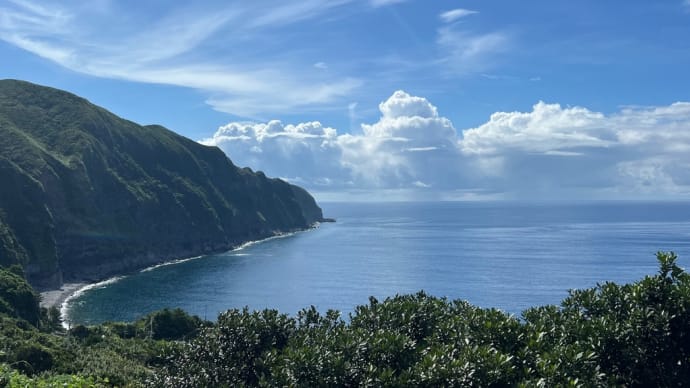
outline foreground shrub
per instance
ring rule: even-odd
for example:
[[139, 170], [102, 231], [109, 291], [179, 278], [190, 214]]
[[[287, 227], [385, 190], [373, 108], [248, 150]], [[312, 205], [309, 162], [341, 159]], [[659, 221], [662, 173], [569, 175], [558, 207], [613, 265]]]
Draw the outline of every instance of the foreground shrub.
[[42, 346], [34, 343], [29, 343], [21, 345], [15, 352], [13, 362], [13, 363], [18, 369], [27, 374], [31, 375], [52, 369], [53, 363], [53, 357], [52, 353]]
[[202, 327], [204, 323], [199, 317], [190, 315], [181, 309], [178, 308], [174, 309], [165, 309], [155, 312], [140, 320], [135, 325], [141, 328], [140, 332], [144, 333], [148, 332], [153, 339], [176, 340], [180, 340], [190, 338], [194, 336], [198, 329]]
[[450, 301], [420, 293], [389, 298], [381, 302], [371, 297], [369, 304], [357, 307], [346, 324], [334, 310], [322, 316], [314, 307], [302, 311], [294, 319], [270, 309], [259, 313], [233, 309], [221, 315], [216, 326], [204, 329], [196, 339], [168, 355], [168, 362], [150, 383], [155, 386], [203, 387], [246, 386], [581, 386], [684, 386], [690, 379], [690, 278], [677, 264], [674, 253], [658, 253], [659, 273], [632, 284], [622, 285], [607, 283], [585, 290], [572, 291], [560, 306], [546, 306], [525, 310], [521, 320], [494, 309], [481, 309], [462, 301]]
[[35, 377], [28, 377], [12, 369], [4, 364], [0, 364], [0, 387], [15, 388], [23, 388], [27, 387], [36, 388], [88, 388], [107, 387], [112, 385], [108, 380], [72, 375], [59, 375]]

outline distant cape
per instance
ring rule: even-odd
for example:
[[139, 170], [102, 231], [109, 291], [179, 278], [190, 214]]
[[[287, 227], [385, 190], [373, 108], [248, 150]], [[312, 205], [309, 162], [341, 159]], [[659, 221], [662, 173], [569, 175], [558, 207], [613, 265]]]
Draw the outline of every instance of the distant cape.
[[220, 149], [202, 145], [158, 125], [142, 126], [121, 118], [75, 95], [56, 89], [15, 80], [0, 80], [0, 266], [22, 264], [31, 284], [41, 289], [60, 287], [63, 281], [95, 280], [173, 259], [227, 250], [244, 242], [309, 227], [323, 219], [322, 212], [311, 195], [303, 189], [278, 179], [267, 178], [263, 173], [236, 167]]

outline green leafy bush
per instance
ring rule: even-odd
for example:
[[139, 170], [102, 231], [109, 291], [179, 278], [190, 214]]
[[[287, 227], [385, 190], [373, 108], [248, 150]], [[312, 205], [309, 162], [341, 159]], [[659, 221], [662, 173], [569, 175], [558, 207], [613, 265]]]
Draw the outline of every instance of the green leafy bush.
[[15, 388], [25, 388], [29, 387], [34, 388], [94, 388], [111, 386], [109, 381], [102, 379], [97, 379], [75, 375], [58, 375], [34, 377], [29, 377], [14, 370], [5, 364], [0, 364], [0, 387]]
[[53, 355], [48, 349], [35, 343], [27, 343], [22, 345], [15, 350], [14, 356], [12, 361], [16, 368], [29, 375], [31, 375], [51, 369], [53, 365]]
[[659, 273], [632, 284], [622, 285], [607, 283], [585, 290], [572, 291], [560, 306], [545, 306], [525, 310], [521, 320], [494, 309], [480, 309], [462, 301], [450, 301], [420, 293], [389, 298], [382, 302], [370, 297], [370, 304], [357, 307], [346, 324], [333, 310], [323, 316], [312, 307], [291, 318], [271, 310], [256, 312], [231, 310], [221, 315], [217, 325], [206, 329], [193, 341], [169, 355], [170, 363], [163, 367], [151, 383], [156, 386], [441, 386], [583, 386], [684, 386], [690, 379], [690, 278], [678, 267], [674, 253], [658, 253]]
[[196, 316], [191, 316], [181, 309], [178, 308], [174, 309], [164, 309], [153, 313], [138, 321], [136, 325], [140, 333], [148, 333], [153, 339], [174, 340], [179, 340], [192, 337], [203, 324], [202, 320]]

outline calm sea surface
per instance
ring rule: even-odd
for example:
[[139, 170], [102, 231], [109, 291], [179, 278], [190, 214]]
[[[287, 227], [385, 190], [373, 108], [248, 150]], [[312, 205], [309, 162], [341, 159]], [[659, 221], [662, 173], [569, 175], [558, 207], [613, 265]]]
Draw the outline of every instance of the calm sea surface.
[[312, 304], [322, 311], [333, 308], [349, 314], [357, 304], [366, 304], [370, 295], [380, 298], [423, 290], [432, 295], [464, 299], [483, 307], [496, 307], [517, 315], [528, 306], [559, 303], [567, 294], [567, 289], [591, 287], [602, 281], [630, 282], [657, 271], [655, 251], [672, 250], [679, 254], [681, 266], [687, 267], [690, 262], [690, 203], [613, 202], [561, 203], [475, 202], [442, 202], [438, 203], [323, 203], [324, 215], [337, 218], [337, 223], [321, 225], [318, 229], [258, 243], [238, 250], [147, 270], [89, 289], [70, 301], [65, 312], [71, 323], [94, 323], [110, 320], [133, 320], [149, 312], [166, 307], [178, 307], [208, 319], [214, 319], [220, 311], [248, 306], [252, 309], [275, 308], [291, 314]]

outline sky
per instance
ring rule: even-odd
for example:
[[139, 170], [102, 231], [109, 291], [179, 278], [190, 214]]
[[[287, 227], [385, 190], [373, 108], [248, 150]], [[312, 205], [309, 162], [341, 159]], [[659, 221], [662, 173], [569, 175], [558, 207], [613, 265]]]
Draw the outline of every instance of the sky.
[[361, 0], [147, 1], [106, 0], [80, 1], [0, 0], [0, 78], [14, 78], [68, 90], [127, 119], [143, 124], [159, 124], [199, 142], [222, 148], [233, 162], [303, 186], [321, 200], [688, 199], [690, 193], [690, 0], [468, 1]]

